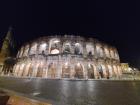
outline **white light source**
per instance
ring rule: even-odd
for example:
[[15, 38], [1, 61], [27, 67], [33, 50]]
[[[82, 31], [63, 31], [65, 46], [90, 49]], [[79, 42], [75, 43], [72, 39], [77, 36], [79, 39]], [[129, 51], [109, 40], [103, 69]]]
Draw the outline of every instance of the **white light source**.
[[43, 43], [41, 46], [41, 48], [45, 48], [46, 47], [46, 43]]
[[80, 66], [80, 63], [77, 63], [77, 66]]
[[59, 40], [55, 40], [54, 43], [56, 43], [61, 42]]
[[59, 50], [57, 49], [55, 49], [51, 51], [51, 54], [59, 54]]
[[75, 46], [79, 46], [81, 44], [77, 43], [76, 42]]
[[23, 63], [20, 67], [21, 71], [23, 69], [25, 64]]
[[91, 64], [88, 64], [88, 67], [91, 68]]
[[68, 62], [66, 62], [65, 65], [66, 67], [68, 64]]

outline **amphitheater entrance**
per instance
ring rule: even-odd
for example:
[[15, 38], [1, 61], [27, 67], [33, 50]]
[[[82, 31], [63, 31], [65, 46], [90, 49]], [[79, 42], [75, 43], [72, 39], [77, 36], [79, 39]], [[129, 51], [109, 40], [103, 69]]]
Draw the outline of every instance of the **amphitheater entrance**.
[[108, 65], [109, 77], [112, 77], [112, 69], [111, 65]]
[[33, 65], [31, 64], [29, 68], [27, 76], [31, 77], [33, 73]]
[[70, 65], [67, 63], [65, 63], [62, 68], [62, 78], [70, 78], [71, 68], [70, 70]]
[[76, 64], [75, 68], [75, 72], [74, 77], [77, 78], [84, 78], [83, 72], [83, 68], [81, 64], [79, 63], [77, 64]]
[[54, 63], [50, 63], [48, 67], [47, 78], [55, 78], [56, 74], [56, 67]]
[[38, 68], [36, 77], [42, 77], [43, 75], [43, 68], [41, 63]]
[[26, 77], [28, 75], [29, 69], [31, 64], [29, 63], [28, 65], [27, 63], [24, 69], [24, 71], [22, 75], [24, 77]]
[[26, 64], [23, 68], [23, 72], [22, 72], [21, 76], [24, 76], [26, 67]]
[[21, 64], [20, 67], [18, 74], [19, 77], [21, 77], [24, 70], [25, 64]]
[[15, 72], [14, 70], [15, 76], [17, 76], [19, 68], [20, 68], [19, 64], [17, 64], [15, 68]]
[[99, 78], [103, 78], [104, 77], [103, 72], [103, 68], [101, 64], [98, 68]]
[[95, 78], [94, 73], [94, 68], [92, 64], [88, 64], [87, 71], [88, 69], [88, 78], [90, 79], [94, 79]]

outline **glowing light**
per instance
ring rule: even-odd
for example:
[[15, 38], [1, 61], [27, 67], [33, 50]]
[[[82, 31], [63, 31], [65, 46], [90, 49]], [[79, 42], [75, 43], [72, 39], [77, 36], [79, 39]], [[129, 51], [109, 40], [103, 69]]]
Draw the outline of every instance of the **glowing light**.
[[129, 67], [128, 70], [129, 72], [132, 71], [132, 68]]
[[76, 42], [75, 46], [79, 46], [81, 44], [77, 43]]
[[68, 62], [66, 62], [65, 65], [66, 67], [68, 64]]
[[25, 64], [23, 63], [20, 68], [22, 70], [23, 69]]
[[30, 51], [30, 54], [35, 54], [37, 49], [37, 44], [35, 44], [31, 47]]
[[45, 48], [46, 47], [46, 43], [43, 43], [41, 46], [41, 48]]
[[66, 46], [70, 46], [70, 43], [65, 43]]
[[94, 49], [92, 45], [91, 44], [87, 44], [89, 45], [86, 45], [87, 52], [89, 53], [89, 52], [93, 53]]
[[40, 92], [35, 92], [31, 94], [34, 96], [36, 96], [40, 94]]
[[88, 67], [91, 68], [91, 64], [88, 64]]
[[[18, 53], [18, 56], [21, 55], [19, 56], [24, 57], [19, 60], [17, 56], [17, 64], [14, 68], [14, 73], [18, 76], [29, 77], [31, 76], [36, 77], [40, 77], [45, 78], [43, 77], [52, 78], [76, 78], [80, 79], [82, 78], [86, 79], [99, 78], [103, 78], [115, 76], [116, 79], [115, 73], [116, 74], [121, 74], [122, 70], [127, 70], [128, 72], [128, 67], [127, 69], [123, 69], [120, 65], [120, 63], [119, 58], [117, 59], [112, 59], [112, 57], [118, 57], [119, 57], [119, 53], [118, 55], [117, 49], [108, 45], [99, 42], [95, 40], [96, 43], [94, 43], [94, 39], [92, 40], [86, 40], [86, 39], [75, 36], [69, 37], [56, 37], [50, 36], [48, 37], [44, 37], [31, 43], [28, 43], [28, 45], [24, 45]], [[24, 58], [26, 55], [27, 57]], [[119, 64], [120, 68], [118, 66]], [[24, 63], [26, 64], [21, 64]], [[58, 68], [56, 67], [59, 66]]]
[[77, 66], [80, 66], [80, 63], [77, 63]]
[[59, 54], [59, 50], [57, 49], [55, 49], [51, 51], [51, 54]]
[[59, 40], [55, 40], [54, 43], [56, 43], [61, 42]]

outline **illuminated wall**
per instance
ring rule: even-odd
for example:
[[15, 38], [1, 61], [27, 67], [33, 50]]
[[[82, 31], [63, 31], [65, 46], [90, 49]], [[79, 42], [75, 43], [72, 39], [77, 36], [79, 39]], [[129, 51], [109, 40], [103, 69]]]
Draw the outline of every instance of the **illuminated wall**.
[[35, 77], [52, 79], [61, 78], [82, 79], [91, 79], [110, 78], [118, 78], [121, 76], [121, 72], [119, 56], [116, 48], [113, 47], [101, 42], [96, 39], [90, 38], [91, 39], [86, 39], [82, 37], [78, 36], [73, 36], [69, 35], [71, 36], [49, 36], [40, 38], [29, 43], [24, 44], [18, 52], [17, 57], [17, 63], [14, 68], [14, 75], [20, 77]]

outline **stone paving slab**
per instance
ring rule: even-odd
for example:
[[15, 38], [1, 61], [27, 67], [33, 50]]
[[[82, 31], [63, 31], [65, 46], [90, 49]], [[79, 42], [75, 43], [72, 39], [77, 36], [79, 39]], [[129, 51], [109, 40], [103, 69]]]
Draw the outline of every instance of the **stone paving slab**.
[[0, 105], [53, 105], [45, 102], [40, 101], [30, 98], [28, 98], [22, 95], [17, 94], [14, 92], [7, 91], [6, 89], [0, 89]]
[[14, 96], [10, 96], [10, 98], [7, 103], [7, 105], [52, 105], [47, 103], [46, 103], [35, 100], [24, 97], [20, 96], [12, 95]]

